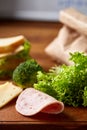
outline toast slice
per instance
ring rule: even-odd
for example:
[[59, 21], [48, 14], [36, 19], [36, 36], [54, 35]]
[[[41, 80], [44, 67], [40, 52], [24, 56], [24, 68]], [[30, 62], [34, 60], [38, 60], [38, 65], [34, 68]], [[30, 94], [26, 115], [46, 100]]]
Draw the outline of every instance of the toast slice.
[[7, 53], [15, 51], [16, 47], [17, 48], [24, 43], [25, 39], [26, 38], [22, 35], [20, 35], [18, 36], [11, 37], [5, 38], [0, 38], [0, 53]]
[[14, 50], [14, 52], [2, 53], [0, 53], [0, 58], [1, 58], [12, 55], [14, 54], [14, 55], [23, 50], [24, 48], [22, 45], [20, 46]]

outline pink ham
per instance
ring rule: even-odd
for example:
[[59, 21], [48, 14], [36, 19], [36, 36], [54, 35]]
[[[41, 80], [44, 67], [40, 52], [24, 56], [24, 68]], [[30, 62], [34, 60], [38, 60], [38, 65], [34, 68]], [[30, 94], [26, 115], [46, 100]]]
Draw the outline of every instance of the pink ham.
[[63, 103], [48, 95], [33, 88], [28, 88], [24, 90], [19, 96], [16, 103], [16, 110], [21, 114], [25, 116], [31, 116], [36, 114], [40, 112], [40, 111], [46, 113], [52, 114], [56, 114], [61, 113], [64, 109], [64, 105]]

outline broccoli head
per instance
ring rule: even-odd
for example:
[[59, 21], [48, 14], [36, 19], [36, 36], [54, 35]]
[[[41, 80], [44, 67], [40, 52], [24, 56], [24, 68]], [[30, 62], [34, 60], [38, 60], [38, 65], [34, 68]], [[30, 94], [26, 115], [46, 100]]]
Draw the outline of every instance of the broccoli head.
[[20, 64], [19, 63], [19, 67], [18, 65], [15, 70], [13, 72], [13, 82], [23, 88], [32, 87], [32, 86], [37, 80], [36, 76], [38, 71], [43, 71], [43, 68], [33, 59], [29, 59], [24, 62]]

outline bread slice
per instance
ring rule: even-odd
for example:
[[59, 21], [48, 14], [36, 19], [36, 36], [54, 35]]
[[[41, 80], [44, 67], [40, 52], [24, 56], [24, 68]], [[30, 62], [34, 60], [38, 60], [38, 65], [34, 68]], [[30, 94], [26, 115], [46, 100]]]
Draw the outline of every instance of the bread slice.
[[75, 9], [73, 8], [67, 8], [69, 9], [61, 10], [59, 14], [60, 18], [59, 17], [60, 22], [61, 22], [71, 28], [76, 30], [78, 32], [82, 34], [87, 35], [87, 16], [81, 13]]
[[18, 49], [18, 46], [22, 45], [25, 41], [25, 37], [23, 35], [19, 35], [19, 36], [10, 37], [6, 38], [0, 38], [0, 53], [6, 53], [13, 52], [17, 47]]
[[66, 58], [65, 52], [69, 47], [73, 41], [79, 37], [79, 34], [70, 28], [64, 25], [63, 26], [60, 30], [57, 36], [45, 49], [46, 54], [47, 54], [54, 60], [58, 62], [58, 64], [63, 64], [64, 63], [68, 65], [70, 61], [69, 60], [67, 56]]
[[22, 88], [19, 87], [14, 85], [14, 84], [11, 83], [13, 82], [7, 82], [1, 85], [0, 86], [0, 108], [7, 104], [9, 102], [16, 97], [22, 92]]
[[22, 45], [20, 46], [16, 49], [15, 48], [14, 52], [2, 53], [0, 53], [0, 58], [6, 57], [7, 56], [14, 55], [23, 50], [24, 48]]

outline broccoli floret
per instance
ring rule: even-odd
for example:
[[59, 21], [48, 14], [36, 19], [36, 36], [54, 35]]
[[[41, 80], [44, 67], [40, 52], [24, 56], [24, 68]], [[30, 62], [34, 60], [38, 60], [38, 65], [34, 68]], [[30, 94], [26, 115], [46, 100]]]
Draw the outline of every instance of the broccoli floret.
[[19, 65], [20, 66], [17, 66], [13, 73], [13, 79], [14, 83], [18, 85], [23, 88], [32, 87], [35, 82], [37, 81], [36, 76], [38, 71], [42, 71], [43, 69], [34, 59], [31, 59], [27, 60]]
[[3, 79], [1, 80], [6, 79], [11, 79], [12, 77], [13, 72], [16, 67], [17, 66], [22, 62], [26, 60], [31, 58], [29, 54], [30, 50], [30, 46], [31, 47], [29, 42], [27, 41], [21, 46], [23, 46], [23, 50], [20, 51], [16, 53], [12, 53], [11, 55], [7, 55], [7, 56], [0, 57], [0, 79]]
[[75, 53], [71, 54], [73, 53], [69, 54], [71, 55], [70, 61], [71, 59], [74, 63], [73, 65], [69, 66], [63, 65], [59, 67], [60, 66], [56, 66], [50, 69], [48, 73], [38, 73], [37, 77], [37, 81], [39, 81], [35, 84], [34, 85], [35, 88], [41, 91], [43, 91], [54, 97], [59, 100], [64, 102], [66, 104], [74, 106], [81, 106], [79, 105], [87, 106], [87, 57], [84, 53], [76, 52]]

